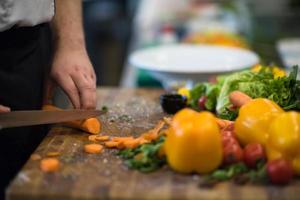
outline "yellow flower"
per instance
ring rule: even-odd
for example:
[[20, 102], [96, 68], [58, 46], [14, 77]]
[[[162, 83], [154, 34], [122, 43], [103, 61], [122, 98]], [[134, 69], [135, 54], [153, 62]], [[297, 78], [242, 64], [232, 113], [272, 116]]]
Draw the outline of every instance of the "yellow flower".
[[274, 66], [276, 67], [272, 67], [272, 72], [274, 76], [274, 78], [285, 77], [286, 76], [286, 72], [282, 69], [278, 67]]
[[179, 94], [186, 97], [188, 101], [190, 98], [190, 90], [187, 88], [182, 87], [184, 88], [179, 88], [177, 92]]

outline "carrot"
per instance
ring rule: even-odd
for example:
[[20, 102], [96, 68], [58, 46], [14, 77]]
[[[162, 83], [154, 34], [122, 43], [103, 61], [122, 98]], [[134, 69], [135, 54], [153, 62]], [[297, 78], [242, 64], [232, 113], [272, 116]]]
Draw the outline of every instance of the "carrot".
[[233, 126], [234, 122], [233, 121], [217, 118], [216, 117], [217, 124], [218, 124], [220, 129], [225, 129], [225, 128]]
[[95, 154], [101, 153], [102, 149], [103, 151], [103, 146], [99, 144], [86, 144], [84, 147], [84, 149], [86, 153]]
[[123, 142], [134, 139], [133, 137], [112, 137], [112, 139], [111, 140], [115, 142]]
[[140, 140], [138, 139], [131, 139], [133, 140], [124, 141], [123, 143], [126, 148], [131, 148], [129, 149], [135, 148], [140, 144]]
[[60, 164], [59, 160], [55, 158], [44, 158], [46, 159], [42, 159], [40, 163], [40, 169], [44, 172], [54, 172], [58, 170], [59, 170]]
[[238, 108], [244, 105], [252, 99], [251, 97], [250, 97], [244, 93], [239, 91], [234, 91], [229, 94], [229, 99], [233, 106]]
[[49, 157], [53, 157], [61, 155], [60, 154], [60, 152], [52, 151], [54, 152], [48, 152], [47, 155]]
[[145, 133], [141, 136], [146, 140], [152, 141], [158, 138], [158, 134], [155, 132], [148, 132], [150, 133]]
[[91, 142], [108, 141], [109, 140], [109, 136], [95, 135], [90, 135], [88, 138], [88, 140], [93, 141]]
[[148, 131], [147, 132], [142, 134], [141, 137], [145, 139], [145, 140], [152, 141], [157, 139], [159, 135], [160, 130], [163, 128], [166, 122], [162, 120], [160, 120], [156, 126], [152, 129]]
[[139, 141], [139, 145], [146, 144], [146, 143], [150, 143], [152, 141], [147, 140], [142, 137], [136, 139], [140, 140]]
[[93, 142], [97, 142], [96, 137], [98, 135], [89, 135], [88, 138], [88, 140]]
[[172, 118], [170, 117], [164, 117], [163, 119], [166, 124], [170, 126], [172, 122]]
[[111, 141], [106, 141], [108, 142], [104, 142], [104, 145], [108, 148], [116, 148], [118, 146], [119, 142]]
[[95, 140], [98, 141], [108, 141], [109, 140], [109, 136], [104, 136], [96, 135]]
[[32, 154], [30, 157], [30, 159], [34, 161], [39, 160], [42, 158], [39, 154]]
[[[73, 128], [79, 129], [92, 134], [97, 134], [99, 133], [101, 128], [101, 124], [99, 120], [96, 118], [87, 118], [89, 119], [81, 120], [77, 120], [66, 122], [61, 123], [62, 125]], [[63, 110], [59, 108], [52, 105], [44, 105], [42, 109], [48, 111]]]

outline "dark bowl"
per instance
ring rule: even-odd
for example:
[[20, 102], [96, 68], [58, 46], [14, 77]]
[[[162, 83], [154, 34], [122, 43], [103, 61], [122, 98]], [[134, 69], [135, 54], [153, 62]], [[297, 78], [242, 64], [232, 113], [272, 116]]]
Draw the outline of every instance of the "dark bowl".
[[180, 110], [186, 107], [187, 105], [187, 98], [184, 96], [177, 94], [164, 94], [160, 96], [160, 103], [164, 111], [165, 112], [169, 114], [174, 114]]

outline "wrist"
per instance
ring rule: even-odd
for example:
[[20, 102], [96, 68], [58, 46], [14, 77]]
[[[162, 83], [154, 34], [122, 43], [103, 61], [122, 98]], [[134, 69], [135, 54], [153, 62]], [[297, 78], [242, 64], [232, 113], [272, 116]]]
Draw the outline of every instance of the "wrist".
[[85, 41], [83, 36], [68, 36], [56, 35], [54, 38], [54, 47], [56, 51], [60, 50], [75, 51], [82, 51], [86, 49], [85, 45]]

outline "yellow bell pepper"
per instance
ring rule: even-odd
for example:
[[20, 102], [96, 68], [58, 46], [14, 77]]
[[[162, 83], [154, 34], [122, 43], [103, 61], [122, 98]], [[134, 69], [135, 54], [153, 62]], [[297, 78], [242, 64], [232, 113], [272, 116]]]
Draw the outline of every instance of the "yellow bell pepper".
[[269, 136], [268, 141], [266, 145], [266, 149], [268, 160], [272, 160], [282, 158], [291, 161], [294, 171], [298, 175], [300, 175], [300, 113], [294, 112], [286, 112], [279, 115], [271, 122], [269, 130]]
[[273, 118], [279, 114], [284, 112], [281, 107], [274, 102], [270, 100], [262, 98], [258, 98], [250, 101], [244, 105], [240, 108], [238, 118], [236, 119], [234, 129], [237, 137], [243, 146], [250, 143], [259, 143], [264, 145], [266, 142], [268, 137], [268, 133], [269, 125]]
[[208, 112], [201, 112], [199, 113], [190, 109], [183, 109], [176, 114], [173, 119], [166, 138], [164, 146], [168, 163], [175, 170], [182, 173], [189, 173], [193, 172], [202, 173], [207, 173], [212, 171], [220, 165], [222, 161], [222, 144], [220, 131], [214, 115]]

